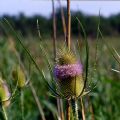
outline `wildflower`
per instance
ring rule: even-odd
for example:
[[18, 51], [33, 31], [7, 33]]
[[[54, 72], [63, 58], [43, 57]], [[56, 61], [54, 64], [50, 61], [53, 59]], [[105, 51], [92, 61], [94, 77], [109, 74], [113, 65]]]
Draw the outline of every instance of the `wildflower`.
[[56, 65], [55, 68], [55, 74], [57, 78], [62, 79], [66, 79], [64, 78], [79, 76], [77, 75], [82, 74], [82, 65], [79, 63], [74, 64], [62, 65]]
[[83, 80], [82, 75], [83, 70], [82, 65], [77, 59], [70, 51], [66, 51], [66, 52], [61, 53], [58, 59], [57, 63], [54, 68], [54, 74], [57, 79], [57, 82], [61, 93], [67, 98], [75, 98], [79, 96], [83, 89], [84, 84]]

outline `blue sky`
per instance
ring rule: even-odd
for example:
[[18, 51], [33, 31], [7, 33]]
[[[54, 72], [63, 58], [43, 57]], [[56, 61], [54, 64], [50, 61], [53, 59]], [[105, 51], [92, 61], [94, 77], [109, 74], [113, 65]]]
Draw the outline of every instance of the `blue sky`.
[[[44, 16], [49, 16], [52, 11], [51, 0], [1, 0], [0, 5], [0, 15], [8, 14], [12, 15], [16, 15], [22, 12], [26, 15], [29, 16], [31, 16], [35, 14], [40, 14]], [[85, 13], [87, 14], [98, 15], [99, 13], [99, 9], [101, 9], [101, 14], [105, 16], [110, 16], [108, 15], [120, 13], [120, 1], [89, 1], [84, 1], [74, 0], [76, 1], [71, 1], [71, 9], [77, 11], [75, 10], [80, 10]], [[62, 1], [62, 5], [65, 6], [66, 6], [66, 1]], [[55, 2], [55, 6], [57, 7], [59, 6], [58, 2]]]

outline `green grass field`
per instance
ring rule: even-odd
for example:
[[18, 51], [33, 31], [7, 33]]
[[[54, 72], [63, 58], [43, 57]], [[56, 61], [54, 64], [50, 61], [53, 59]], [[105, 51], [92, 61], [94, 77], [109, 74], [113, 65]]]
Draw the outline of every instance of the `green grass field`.
[[[89, 62], [90, 62], [88, 78], [88, 83], [92, 82], [93, 87], [95, 82], [96, 86], [87, 96], [83, 97], [84, 104], [86, 120], [120, 120], [120, 74], [115, 72], [111, 70], [113, 68], [119, 70], [120, 66], [112, 56], [110, 52], [103, 41], [101, 40], [98, 41], [97, 59], [96, 61], [95, 55], [95, 40], [89, 40], [90, 56]], [[44, 81], [41, 77], [38, 71], [34, 65], [29, 57], [21, 46], [16, 40], [11, 37], [7, 38], [2, 37], [0, 40], [0, 76], [6, 81], [8, 85], [10, 90], [12, 91], [16, 88], [13, 84], [12, 71], [17, 64], [18, 66], [21, 61], [24, 66], [27, 73], [28, 77], [32, 83], [32, 84], [35, 89], [38, 98], [41, 105], [46, 118], [46, 120], [57, 120], [58, 113], [57, 112], [57, 107], [56, 98], [52, 97], [49, 90], [46, 86]], [[24, 112], [24, 120], [42, 120], [39, 110], [30, 87], [29, 83], [23, 88], [24, 98], [23, 104]], [[36, 62], [41, 70], [43, 70], [48, 81], [50, 81], [50, 76], [49, 71], [45, 62], [45, 58], [41, 51], [40, 47], [40, 43], [38, 39], [34, 38], [25, 38], [23, 41], [24, 45], [29, 49]], [[21, 120], [21, 108], [20, 93], [17, 89], [15, 97], [11, 100], [11, 104], [6, 108], [8, 117], [9, 120]], [[44, 40], [42, 42], [44, 48], [51, 63], [53, 63], [53, 52], [52, 39]], [[80, 41], [80, 52], [77, 48], [77, 41], [76, 43], [77, 38], [73, 38], [72, 45], [74, 51], [77, 51], [77, 54], [81, 53], [80, 54], [82, 62], [84, 65], [85, 57], [85, 52], [84, 43]], [[120, 47], [119, 38], [112, 37], [108, 37], [104, 39], [109, 43], [120, 53]], [[79, 102], [79, 118], [82, 119], [81, 110], [80, 99]], [[59, 39], [57, 47], [63, 46], [63, 41]], [[0, 120], [3, 120], [2, 115], [2, 111], [1, 109]], [[97, 64], [94, 69], [94, 65], [95, 61]], [[19, 56], [21, 59], [19, 62]], [[65, 100], [62, 101], [65, 103]]]

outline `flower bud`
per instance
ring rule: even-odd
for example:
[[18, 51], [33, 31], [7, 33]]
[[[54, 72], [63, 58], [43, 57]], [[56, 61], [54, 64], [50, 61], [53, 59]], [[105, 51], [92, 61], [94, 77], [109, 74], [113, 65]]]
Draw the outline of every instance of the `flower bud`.
[[20, 89], [24, 87], [26, 83], [26, 80], [25, 75], [23, 71], [20, 67], [18, 67], [12, 71], [12, 75], [14, 79], [18, 86], [19, 89], [20, 87]]
[[82, 66], [80, 62], [79, 63], [77, 59], [71, 52], [67, 51], [62, 53], [59, 56], [58, 61], [54, 68], [54, 74], [57, 79], [57, 82], [61, 93], [67, 98], [75, 98], [79, 96], [82, 91], [84, 84], [82, 75], [83, 69], [82, 71]]
[[10, 100], [9, 100], [11, 96], [11, 95], [8, 88], [7, 84], [0, 78], [0, 103], [1, 101], [4, 106], [8, 106], [9, 104], [7, 103], [10, 103]]

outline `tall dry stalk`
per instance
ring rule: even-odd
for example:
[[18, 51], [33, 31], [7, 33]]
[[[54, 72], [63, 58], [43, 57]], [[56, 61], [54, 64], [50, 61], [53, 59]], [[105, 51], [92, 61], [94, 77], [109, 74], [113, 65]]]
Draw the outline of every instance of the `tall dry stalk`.
[[[67, 0], [67, 25], [66, 29], [67, 27], [66, 39], [66, 43], [69, 50], [70, 50], [71, 46], [70, 44], [71, 42], [70, 41], [71, 37], [70, 39], [71, 25], [71, 21], [70, 8], [70, 0]], [[67, 113], [66, 114], [67, 120], [70, 120], [70, 102], [71, 101], [67, 100], [67, 107], [66, 105], [67, 109], [66, 107], [67, 111], [66, 110]]]
[[45, 117], [41, 104], [39, 101], [38, 97], [34, 88], [31, 82], [30, 81], [29, 85], [31, 89], [33, 95], [37, 105], [42, 118], [42, 120], [46, 120]]
[[61, 14], [62, 22], [63, 29], [65, 40], [66, 38], [66, 26], [64, 13], [61, 3], [61, 2], [62, 1], [58, 0], [60, 7]]
[[70, 0], [67, 0], [67, 28], [66, 39], [66, 43], [69, 50], [70, 50], [71, 44], [71, 37], [70, 39], [71, 33], [71, 20], [70, 7]]
[[54, 62], [56, 62], [56, 22], [55, 11], [54, 0], [52, 0], [52, 6], [53, 14], [52, 12], [53, 16], [53, 46], [54, 58]]
[[[56, 20], [55, 11], [54, 0], [52, 0], [52, 4], [53, 16], [53, 46], [54, 58], [54, 62], [56, 62], [56, 49], [57, 51], [56, 46]], [[64, 117], [62, 105], [62, 99], [58, 98], [57, 97], [57, 101], [58, 113], [58, 119], [60, 120], [64, 120]]]
[[82, 97], [80, 99], [82, 111], [82, 120], [86, 120], [85, 115], [85, 109]]
[[70, 108], [71, 110], [70, 105], [70, 100], [67, 100], [66, 107], [66, 120], [70, 120]]

